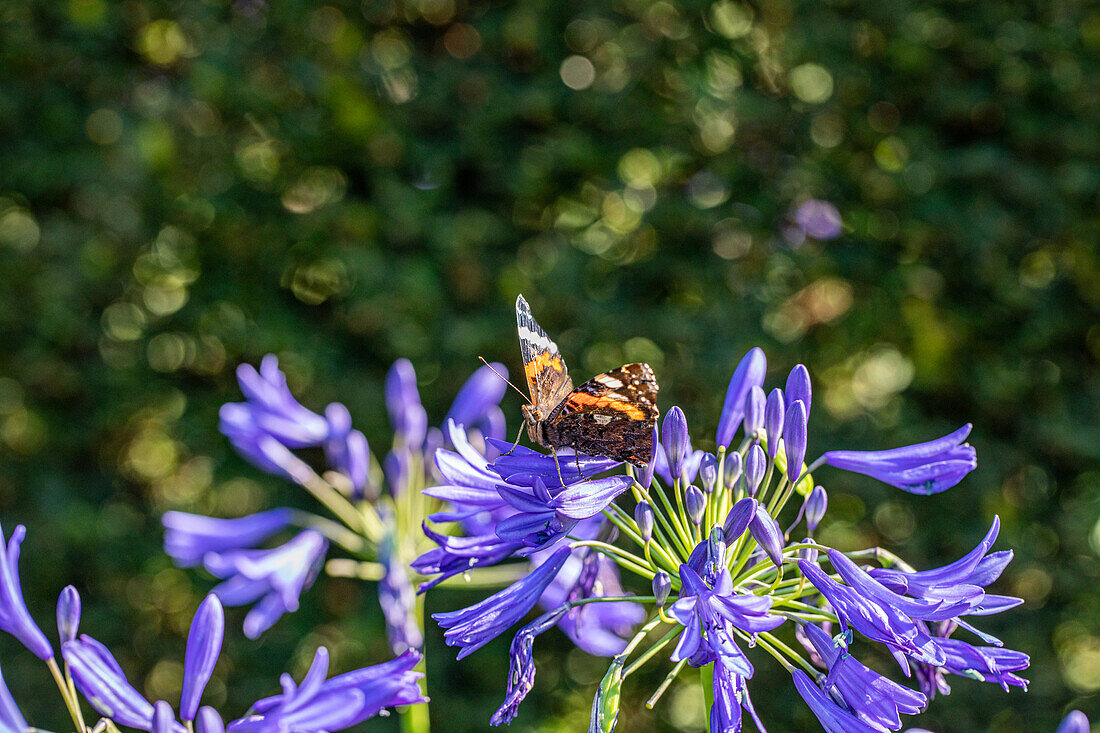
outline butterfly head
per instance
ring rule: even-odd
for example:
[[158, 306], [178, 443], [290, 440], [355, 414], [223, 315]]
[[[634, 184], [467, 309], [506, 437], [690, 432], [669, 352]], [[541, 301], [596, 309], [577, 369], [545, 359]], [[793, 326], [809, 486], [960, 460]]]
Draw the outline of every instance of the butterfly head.
[[541, 445], [546, 445], [544, 432], [543, 430], [545, 417], [535, 404], [526, 404], [521, 407], [527, 430], [528, 436], [531, 441]]

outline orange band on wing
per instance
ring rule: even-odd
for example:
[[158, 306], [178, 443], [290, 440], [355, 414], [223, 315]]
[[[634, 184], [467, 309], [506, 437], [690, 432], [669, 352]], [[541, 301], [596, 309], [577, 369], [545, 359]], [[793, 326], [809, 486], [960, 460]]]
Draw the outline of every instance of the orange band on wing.
[[524, 364], [524, 369], [529, 381], [533, 381], [537, 376], [547, 369], [560, 373], [562, 370], [561, 363], [561, 359], [559, 355], [553, 355], [547, 352], [541, 352], [534, 359]]
[[627, 417], [637, 420], [645, 419], [645, 413], [633, 404], [622, 400], [608, 397], [599, 397], [580, 392], [572, 395], [569, 399], [569, 405], [575, 409], [606, 407], [625, 413]]

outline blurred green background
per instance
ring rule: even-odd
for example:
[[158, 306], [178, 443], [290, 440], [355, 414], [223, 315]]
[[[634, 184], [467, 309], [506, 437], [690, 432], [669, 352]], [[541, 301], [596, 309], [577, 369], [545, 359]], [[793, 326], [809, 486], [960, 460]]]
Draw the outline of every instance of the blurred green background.
[[[639, 358], [652, 363], [662, 383], [662, 407], [684, 406], [699, 445], [708, 448], [732, 366], [751, 345], [766, 349], [772, 386], [803, 361], [816, 381], [810, 456], [832, 448], [885, 448], [934, 437], [972, 420], [980, 468], [949, 493], [922, 499], [842, 472], [820, 472], [833, 497], [824, 538], [843, 547], [879, 543], [928, 568], [972, 548], [997, 513], [1005, 523], [998, 546], [1017, 551], [997, 590], [1026, 598], [1026, 605], [984, 625], [1032, 657], [1028, 694], [961, 680], [916, 723], [935, 731], [1050, 731], [1072, 705], [1100, 719], [1100, 424], [1100, 271], [1100, 8], [1093, 2], [732, 2], [400, 0], [362, 3], [19, 0], [0, 3], [0, 510], [3, 526], [29, 525], [22, 571], [31, 610], [46, 628], [58, 590], [73, 582], [85, 597], [84, 628], [112, 647], [138, 687], [154, 698], [177, 696], [186, 627], [211, 578], [172, 567], [160, 550], [159, 514], [171, 507], [229, 516], [283, 504], [309, 505], [300, 492], [245, 465], [216, 431], [218, 405], [238, 397], [233, 367], [275, 351], [307, 406], [343, 400], [376, 449], [389, 441], [379, 387], [391, 360], [409, 356], [435, 422], [480, 354], [518, 369], [512, 303], [522, 291], [579, 376]], [[387, 657], [373, 587], [323, 578], [261, 642], [243, 640], [238, 609], [208, 699], [232, 717], [275, 687], [283, 668], [300, 675], [317, 643], [328, 644], [341, 671]], [[436, 731], [481, 731], [504, 695], [507, 638], [459, 664], [429, 628], [429, 688]], [[607, 664], [572, 651], [559, 633], [539, 638], [537, 684], [513, 728], [520, 731], [584, 730], [591, 692]], [[660, 665], [628, 688], [620, 730], [699, 730], [704, 723], [698, 686], [687, 676], [651, 714], [640, 707], [667, 669]], [[66, 718], [44, 669], [8, 636], [0, 639], [4, 675], [33, 725], [62, 731]], [[751, 690], [771, 731], [819, 730], [786, 676], [762, 659]], [[790, 238], [789, 211], [811, 196], [836, 204], [845, 226], [831, 242]], [[484, 594], [437, 592], [428, 610], [456, 609]], [[515, 426], [521, 404], [513, 393], [504, 405]], [[392, 730], [394, 721], [374, 720], [365, 729]]]

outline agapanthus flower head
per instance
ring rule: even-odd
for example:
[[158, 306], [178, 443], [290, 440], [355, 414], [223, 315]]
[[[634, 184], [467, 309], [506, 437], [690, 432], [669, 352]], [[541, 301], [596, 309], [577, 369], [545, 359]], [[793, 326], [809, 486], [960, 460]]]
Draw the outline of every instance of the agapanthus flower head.
[[735, 369], [728, 386], [716, 435], [717, 446], [728, 447], [732, 443], [737, 427], [745, 417], [746, 399], [753, 387], [760, 387], [763, 383], [766, 375], [767, 363], [764, 353], [760, 348], [754, 347], [741, 360]]
[[227, 727], [228, 733], [317, 733], [342, 730], [375, 716], [387, 708], [427, 702], [420, 689], [419, 682], [423, 675], [413, 670], [422, 657], [418, 652], [411, 650], [389, 662], [327, 678], [329, 659], [327, 649], [319, 647], [309, 670], [298, 685], [287, 675], [281, 676], [282, 694], [255, 702], [252, 714], [232, 722]]
[[911, 493], [922, 494], [934, 494], [955, 486], [962, 478], [977, 466], [975, 449], [963, 442], [971, 431], [971, 425], [967, 424], [950, 434], [934, 441], [890, 450], [876, 451], [830, 451], [824, 454], [821, 460], [827, 465], [866, 475]]
[[18, 568], [21, 545], [27, 531], [23, 525], [17, 525], [9, 539], [5, 542], [3, 531], [0, 527], [0, 629], [12, 635], [40, 659], [47, 660], [54, 656], [51, 645], [28, 611], [23, 595]]
[[274, 624], [283, 613], [297, 609], [299, 596], [316, 578], [328, 546], [327, 540], [317, 531], [305, 530], [282, 546], [269, 550], [235, 550], [222, 553], [210, 552], [204, 556], [203, 564], [209, 572], [224, 581], [212, 590], [226, 606], [255, 604], [246, 616], [244, 630], [246, 637], [256, 638]]

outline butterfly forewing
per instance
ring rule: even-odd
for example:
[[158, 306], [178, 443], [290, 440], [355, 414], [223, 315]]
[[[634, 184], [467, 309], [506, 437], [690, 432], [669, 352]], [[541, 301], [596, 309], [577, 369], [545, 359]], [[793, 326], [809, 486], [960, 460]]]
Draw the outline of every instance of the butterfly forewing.
[[525, 299], [521, 295], [517, 297], [516, 307], [517, 327], [524, 369], [532, 401], [545, 416], [572, 391], [573, 386], [568, 374], [568, 370], [557, 346], [535, 320]]

